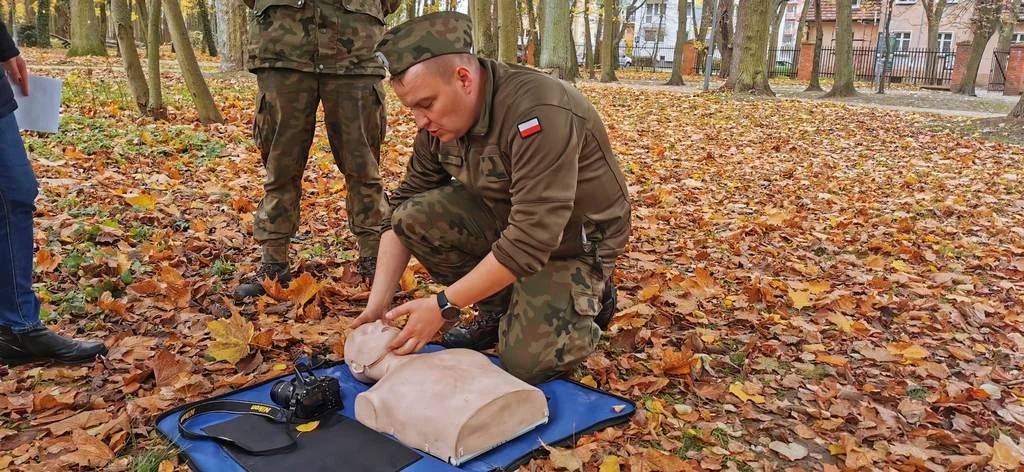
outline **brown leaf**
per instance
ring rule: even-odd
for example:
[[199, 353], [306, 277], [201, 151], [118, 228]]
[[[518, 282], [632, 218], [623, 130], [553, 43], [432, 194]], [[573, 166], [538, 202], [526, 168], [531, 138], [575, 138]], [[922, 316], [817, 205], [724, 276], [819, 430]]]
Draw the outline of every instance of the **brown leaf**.
[[154, 357], [147, 361], [146, 365], [153, 369], [154, 374], [157, 386], [167, 386], [175, 383], [179, 377], [190, 372], [193, 366], [191, 361], [165, 350], [160, 350]]
[[114, 458], [114, 454], [108, 446], [98, 439], [79, 429], [72, 431], [72, 439], [77, 447], [76, 451], [65, 455], [60, 458], [61, 463], [78, 465], [84, 467], [101, 467], [105, 465]]
[[645, 448], [643, 454], [643, 459], [646, 464], [651, 467], [653, 472], [687, 472], [694, 469], [682, 459], [673, 454], [661, 452], [651, 448]]
[[84, 411], [62, 421], [46, 426], [54, 436], [59, 436], [76, 429], [87, 429], [91, 427], [112, 420], [112, 415], [104, 410], [91, 410]]
[[581, 470], [583, 466], [582, 460], [574, 454], [572, 450], [542, 445], [549, 453], [549, 460], [556, 470], [563, 470], [572, 472]]
[[140, 295], [145, 296], [154, 295], [162, 290], [160, 283], [151, 278], [134, 283], [128, 287], [128, 290]]
[[287, 291], [288, 295], [288, 299], [292, 301], [297, 307], [301, 307], [317, 293], [321, 289], [322, 285], [317, 282], [309, 273], [303, 272], [300, 276], [291, 282]]
[[265, 330], [254, 336], [250, 342], [250, 345], [254, 346], [260, 349], [265, 350], [272, 348], [273, 330]]
[[109, 291], [105, 291], [97, 301], [97, 306], [104, 310], [118, 315], [122, 317], [127, 317], [127, 306], [122, 300], [114, 299]]
[[248, 374], [255, 370], [263, 361], [263, 357], [259, 350], [245, 357], [236, 364], [236, 368], [240, 374]]

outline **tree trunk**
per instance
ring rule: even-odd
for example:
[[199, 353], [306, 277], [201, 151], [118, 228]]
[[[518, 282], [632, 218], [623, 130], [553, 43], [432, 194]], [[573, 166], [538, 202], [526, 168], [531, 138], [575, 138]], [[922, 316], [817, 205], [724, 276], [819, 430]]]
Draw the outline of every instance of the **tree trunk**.
[[951, 90], [952, 92], [970, 96], [976, 96], [975, 87], [978, 71], [987, 44], [998, 25], [1003, 4], [1001, 0], [976, 0], [975, 5], [975, 10], [972, 22], [973, 38], [964, 76], [959, 88]]
[[146, 80], [136, 47], [134, 32], [126, 0], [112, 0], [111, 11], [120, 53], [123, 61], [131, 92], [138, 108], [141, 113], [147, 113], [149, 94]]
[[178, 0], [163, 0], [163, 6], [166, 13], [167, 24], [171, 32], [172, 40], [175, 47], [177, 60], [187, 87], [193, 98], [201, 122], [205, 123], [222, 122], [223, 120], [214, 102], [211, 94], [200, 69], [189, 40], [182, 13]]
[[721, 52], [721, 63], [719, 75], [720, 78], [728, 78], [730, 72], [734, 48], [733, 33], [733, 17], [732, 12], [733, 8], [733, 0], [720, 0], [717, 7], [720, 9], [718, 30], [716, 40], [717, 47]]
[[691, 14], [692, 26], [696, 34], [699, 26], [696, 14], [695, 5], [696, 2], [689, 2], [690, 14]]
[[545, 39], [542, 45], [539, 66], [545, 69], [553, 69], [557, 78], [573, 82], [574, 77], [570, 76], [571, 70], [570, 61], [574, 61], [576, 57], [568, 58], [569, 46], [565, 43], [569, 36], [568, 29], [570, 20], [568, 0], [545, 0], [543, 4], [543, 30]]
[[517, 49], [517, 30], [516, 25], [519, 21], [516, 5], [516, 0], [498, 0], [499, 15], [498, 24], [498, 61], [508, 63], [516, 63]]
[[602, 46], [603, 44], [603, 28], [604, 24], [603, 15], [603, 2], [598, 10], [597, 27], [595, 35], [594, 48], [593, 55], [595, 66], [601, 66], [602, 62], [603, 50]]
[[68, 56], [106, 56], [106, 51], [99, 28], [100, 24], [95, 12], [93, 0], [72, 0], [71, 43], [71, 47], [68, 52]]
[[493, 26], [491, 22], [491, 13], [493, 0], [475, 0], [474, 5], [475, 11], [473, 17], [474, 43], [478, 45], [477, 54], [485, 57], [494, 58], [497, 53], [494, 40], [493, 30]]
[[[416, 0], [406, 0], [406, 7], [405, 11], [406, 21], [409, 21], [417, 16], [416, 11]], [[474, 0], [478, 3], [482, 0]], [[476, 43], [476, 40], [473, 41]]]
[[50, 34], [50, 0], [39, 0], [37, 13], [35, 17], [36, 25], [36, 35], [37, 39], [36, 44], [37, 47], [47, 48], [51, 47]]
[[[938, 51], [938, 35], [941, 21], [946, 5], [946, 0], [922, 0], [922, 4], [924, 8], [927, 25], [926, 40], [926, 48], [930, 51]], [[926, 67], [926, 79], [929, 84], [936, 85], [938, 57], [937, 54], [927, 54]]]
[[814, 0], [816, 33], [815, 37], [814, 50], [812, 57], [812, 65], [810, 83], [805, 91], [822, 91], [819, 80], [820, 72], [821, 53], [823, 41], [823, 34], [821, 8], [821, 0]]
[[[709, 6], [709, 1], [705, 0], [702, 4], [702, 11], [700, 25], [696, 30], [696, 40], [703, 42], [707, 42], [707, 35], [713, 21], [714, 9]], [[705, 49], [709, 46], [705, 43], [704, 47]]]
[[24, 0], [24, 4], [25, 18], [33, 18], [36, 14], [36, 13], [32, 5], [32, 0]]
[[144, 45], [145, 43], [147, 31], [148, 11], [145, 0], [136, 0], [134, 7], [135, 10], [133, 15], [134, 21], [132, 30], [141, 32], [139, 39]]
[[847, 97], [856, 95], [857, 91], [854, 86], [855, 74], [853, 63], [852, 45], [853, 41], [852, 20], [852, 0], [837, 0], [836, 7], [837, 22], [836, 31], [835, 60], [835, 68], [834, 81], [832, 87], [824, 96], [829, 97]]
[[614, 69], [614, 65], [617, 61], [615, 54], [617, 47], [615, 40], [615, 20], [617, 8], [617, 0], [604, 0], [603, 21], [603, 32], [601, 52], [601, 58], [602, 68], [600, 81], [605, 83], [617, 81]]
[[218, 46], [220, 62], [220, 70], [225, 72], [245, 70], [245, 46], [247, 39], [247, 24], [248, 10], [241, 0], [219, 0], [216, 4], [216, 12], [218, 27]]
[[803, 41], [804, 30], [806, 18], [806, 13], [810, 4], [810, 0], [803, 0], [801, 12], [799, 17], [794, 44], [794, 54], [790, 76], [790, 78], [795, 78], [796, 74], [799, 69], [800, 57], [800, 53]]
[[738, 93], [743, 92], [767, 95], [774, 95], [768, 84], [767, 69], [767, 50], [769, 30], [769, 23], [773, 17], [770, 11], [775, 2], [771, 0], [740, 0], [738, 11], [737, 28], [734, 47], [737, 54], [734, 58], [734, 68], [725, 84], [724, 88]]
[[166, 113], [162, 99], [160, 72], [160, 54], [159, 50], [162, 42], [161, 0], [150, 0], [147, 21], [146, 41], [147, 65], [149, 98], [148, 103], [150, 115], [157, 119], [166, 119]]
[[196, 0], [197, 13], [199, 17], [203, 40], [206, 47], [207, 51], [210, 56], [217, 56], [218, 54], [214, 36], [212, 30], [209, 13], [206, 0]]
[[774, 0], [769, 4], [773, 7], [774, 19], [771, 24], [771, 28], [769, 34], [769, 50], [772, 51], [773, 57], [771, 58], [774, 63], [779, 45], [779, 35], [785, 10], [786, 0]]
[[684, 47], [687, 41], [687, 29], [686, 24], [687, 0], [678, 0], [678, 4], [679, 18], [678, 16], [676, 39], [673, 57], [673, 66], [670, 78], [666, 85], [684, 85], [682, 72], [683, 62], [683, 53]]
[[527, 49], [523, 54], [532, 55], [527, 61], [524, 57], [524, 62], [531, 64], [537, 64], [538, 54], [540, 43], [537, 19], [534, 7], [534, 0], [523, 0], [527, 16], [527, 20], [529, 29], [527, 41]]
[[70, 0], [56, 0], [55, 11], [55, 21], [54, 34], [63, 38], [69, 39], [71, 35], [71, 24], [72, 10]]
[[1013, 118], [1020, 119], [1024, 118], [1024, 96], [1023, 94], [1015, 106], [1008, 115], [1008, 117]]
[[565, 27], [566, 39], [565, 38], [566, 49], [565, 54], [567, 55], [570, 77], [572, 77], [572, 83], [580, 75], [579, 66], [576, 57], [576, 50], [572, 27], [575, 15], [573, 8], [569, 8], [569, 19], [566, 29]]
[[585, 67], [586, 67], [589, 79], [594, 80], [595, 78], [595, 61], [593, 56], [594, 54], [591, 34], [590, 23], [589, 8], [591, 0], [584, 0], [584, 31], [585, 35], [584, 52]]

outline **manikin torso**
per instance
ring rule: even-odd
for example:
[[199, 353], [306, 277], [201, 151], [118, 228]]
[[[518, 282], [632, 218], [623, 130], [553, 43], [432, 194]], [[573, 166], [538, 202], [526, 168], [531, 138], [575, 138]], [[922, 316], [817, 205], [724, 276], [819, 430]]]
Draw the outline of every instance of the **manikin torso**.
[[387, 346], [400, 331], [378, 322], [363, 325], [351, 332], [345, 343], [345, 360], [356, 379], [367, 383], [376, 382], [370, 389], [356, 396], [355, 412], [357, 420], [369, 427], [393, 436], [406, 445], [423, 451], [456, 465], [491, 449], [547, 421], [548, 413], [546, 398], [540, 390], [509, 374], [495, 365], [484, 354], [466, 349], [450, 349], [432, 353], [397, 356], [388, 351]]

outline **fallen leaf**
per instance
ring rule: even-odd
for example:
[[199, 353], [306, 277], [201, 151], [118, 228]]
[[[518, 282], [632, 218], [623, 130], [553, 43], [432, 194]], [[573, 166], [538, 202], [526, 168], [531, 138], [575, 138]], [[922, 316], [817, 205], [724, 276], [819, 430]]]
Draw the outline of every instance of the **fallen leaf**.
[[673, 454], [663, 452], [650, 448], [646, 448], [643, 453], [643, 460], [651, 467], [654, 472], [681, 472], [693, 470], [692, 468], [682, 459]]
[[231, 318], [208, 321], [207, 326], [213, 338], [208, 348], [208, 353], [216, 360], [223, 360], [235, 364], [249, 353], [249, 344], [254, 334], [254, 324], [235, 313]]
[[289, 298], [297, 307], [301, 307], [317, 293], [323, 287], [309, 273], [303, 272], [300, 276], [291, 282], [287, 291]]
[[401, 291], [407, 291], [411, 290], [416, 287], [415, 274], [410, 268], [406, 268], [401, 277], [399, 283]]
[[593, 388], [597, 388], [597, 384], [592, 375], [587, 375], [587, 376], [581, 379], [580, 382], [581, 383], [588, 386]]
[[72, 431], [72, 439], [78, 450], [60, 457], [60, 461], [65, 464], [73, 464], [85, 467], [100, 467], [104, 466], [113, 459], [114, 453], [105, 443], [98, 439], [79, 429]]
[[315, 430], [319, 425], [319, 421], [312, 421], [296, 426], [296, 430], [300, 432], [311, 432]]
[[1021, 464], [1022, 456], [1020, 448], [1006, 435], [1000, 434], [999, 438], [992, 447], [992, 458], [989, 465], [1005, 469], [1016, 470]]
[[581, 470], [583, 466], [582, 460], [574, 454], [572, 450], [548, 446], [546, 444], [542, 446], [549, 452], [549, 459], [552, 465], [558, 470], [564, 470], [572, 472]]
[[797, 443], [785, 443], [778, 441], [773, 441], [769, 444], [769, 448], [777, 452], [791, 461], [795, 461], [803, 458], [808, 455], [808, 451], [806, 447]]
[[759, 404], [765, 403], [766, 399], [763, 395], [757, 394], [753, 395], [749, 394], [745, 391], [743, 383], [737, 382], [730, 385], [728, 391], [732, 393], [743, 401], [752, 401]]
[[156, 203], [156, 199], [152, 196], [148, 194], [143, 193], [138, 195], [130, 197], [126, 197], [125, 200], [129, 203], [136, 207], [141, 208], [147, 210], [151, 210], [155, 208]]
[[620, 462], [619, 457], [614, 455], [610, 455], [605, 457], [599, 467], [599, 472], [620, 472]]
[[68, 432], [76, 429], [80, 429], [84, 430], [102, 423], [108, 422], [112, 419], [112, 415], [108, 412], [104, 410], [91, 410], [81, 412], [67, 419], [48, 425], [47, 428], [54, 436], [60, 436]]
[[793, 307], [797, 309], [801, 309], [806, 307], [810, 305], [810, 293], [806, 291], [799, 291], [789, 290], [788, 293]]
[[637, 297], [640, 302], [646, 302], [651, 299], [659, 295], [662, 289], [661, 284], [655, 282], [645, 286], [640, 292]]
[[157, 386], [166, 386], [174, 384], [182, 375], [189, 373], [193, 366], [192, 362], [185, 358], [176, 355], [166, 350], [160, 350], [154, 357], [147, 361], [146, 365], [153, 369], [154, 374]]

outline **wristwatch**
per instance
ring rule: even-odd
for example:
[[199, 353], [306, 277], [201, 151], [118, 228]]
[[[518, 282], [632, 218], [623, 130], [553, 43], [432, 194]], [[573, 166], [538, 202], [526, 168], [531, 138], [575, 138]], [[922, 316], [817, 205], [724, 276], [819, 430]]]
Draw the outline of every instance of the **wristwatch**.
[[437, 294], [437, 302], [443, 319], [450, 321], [457, 320], [460, 314], [460, 308], [450, 303], [443, 290]]

